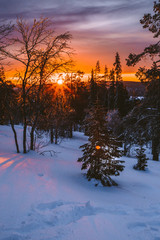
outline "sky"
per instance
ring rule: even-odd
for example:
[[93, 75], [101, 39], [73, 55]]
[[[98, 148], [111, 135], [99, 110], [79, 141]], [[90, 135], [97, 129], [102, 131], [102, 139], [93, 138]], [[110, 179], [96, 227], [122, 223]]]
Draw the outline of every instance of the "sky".
[[34, 18], [39, 18], [40, 16], [52, 18], [54, 23], [55, 30], [59, 33], [63, 33], [69, 31], [72, 35], [72, 39], [71, 46], [75, 52], [74, 58], [77, 70], [80, 69], [88, 74], [95, 65], [98, 59], [103, 73], [104, 64], [111, 68], [114, 61], [116, 52], [119, 52], [121, 59], [123, 71], [125, 74], [134, 73], [137, 69], [137, 67], [127, 67], [125, 61], [130, 52], [137, 53], [141, 52], [144, 48], [155, 41], [152, 36], [152, 34], [145, 29], [144, 30], [139, 22], [139, 20], [143, 17], [144, 13], [152, 12], [153, 6], [153, 0], [74, 0], [19, 0], [0, 0], [0, 18], [14, 21], [18, 15], [30, 20]]

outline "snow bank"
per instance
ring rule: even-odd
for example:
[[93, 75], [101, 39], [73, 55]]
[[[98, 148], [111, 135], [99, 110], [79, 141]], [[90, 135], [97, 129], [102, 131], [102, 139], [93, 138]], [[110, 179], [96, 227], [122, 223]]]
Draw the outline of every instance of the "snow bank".
[[[100, 186], [95, 187], [93, 183], [86, 180], [80, 169], [82, 164], [76, 162], [78, 158], [82, 155], [79, 146], [85, 143], [88, 139], [81, 133], [75, 132], [73, 139], [65, 140], [59, 145], [50, 145], [45, 148], [45, 151], [52, 150], [56, 152], [52, 158], [46, 151], [44, 157], [34, 152], [30, 152], [25, 155], [15, 153], [15, 148], [11, 129], [7, 126], [0, 126], [0, 240], [95, 240], [99, 239], [104, 240], [160, 240], [160, 162], [148, 161], [148, 170], [144, 172], [137, 171], [132, 168], [137, 159], [124, 157], [126, 168], [115, 180], [120, 186], [108, 188]], [[18, 135], [21, 137], [23, 127], [17, 126]]]

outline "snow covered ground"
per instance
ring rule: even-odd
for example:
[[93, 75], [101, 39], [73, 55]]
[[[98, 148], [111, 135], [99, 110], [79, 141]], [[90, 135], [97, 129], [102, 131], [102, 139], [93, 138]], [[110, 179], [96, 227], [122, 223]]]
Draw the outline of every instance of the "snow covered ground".
[[[136, 171], [132, 167], [137, 160], [133, 158], [123, 158], [125, 161], [125, 169], [120, 176], [114, 178], [120, 186], [108, 188], [101, 186], [95, 187], [93, 182], [88, 182], [85, 178], [81, 171], [81, 164], [76, 162], [78, 158], [82, 154], [78, 147], [88, 140], [82, 133], [75, 132], [73, 139], [63, 140], [60, 145], [50, 145], [45, 149], [53, 150], [57, 153], [52, 157], [47, 153], [43, 156], [33, 152], [26, 154], [16, 154], [15, 149], [12, 132], [10, 128], [6, 126], [0, 126], [0, 240], [98, 240], [160, 240], [160, 162], [148, 161], [148, 170], [145, 172]], [[17, 126], [18, 134], [22, 135], [22, 127]]]

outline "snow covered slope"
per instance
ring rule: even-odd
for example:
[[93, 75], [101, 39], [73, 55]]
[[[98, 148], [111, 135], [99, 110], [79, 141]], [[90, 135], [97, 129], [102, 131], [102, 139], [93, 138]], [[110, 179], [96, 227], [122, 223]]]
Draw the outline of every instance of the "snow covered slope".
[[[98, 240], [160, 240], [160, 162], [148, 161], [148, 170], [144, 172], [137, 171], [132, 168], [137, 159], [128, 158], [124, 158], [126, 167], [120, 176], [114, 178], [120, 186], [108, 188], [101, 186], [95, 187], [93, 182], [88, 182], [85, 178], [81, 171], [81, 164], [76, 162], [81, 153], [79, 146], [85, 143], [88, 139], [81, 133], [75, 132], [73, 139], [65, 140], [59, 145], [50, 145], [45, 149], [53, 150], [57, 153], [52, 157], [47, 153], [43, 156], [33, 152], [26, 154], [16, 154], [14, 144], [12, 130], [7, 126], [0, 126], [0, 240]], [[22, 127], [16, 126], [20, 137], [22, 133]]]

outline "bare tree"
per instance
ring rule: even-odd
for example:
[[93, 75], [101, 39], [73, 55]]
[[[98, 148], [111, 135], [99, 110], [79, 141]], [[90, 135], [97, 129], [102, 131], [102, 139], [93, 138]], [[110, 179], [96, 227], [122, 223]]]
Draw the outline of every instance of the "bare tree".
[[[39, 20], [34, 19], [32, 24], [27, 23], [24, 19], [18, 18], [13, 30], [13, 35], [9, 39], [10, 44], [12, 44], [12, 49], [8, 45], [0, 47], [0, 55], [5, 58], [14, 60], [15, 62], [19, 63], [19, 69], [22, 69], [16, 75], [22, 90], [21, 95], [21, 103], [23, 115], [23, 152], [27, 153], [26, 144], [28, 119], [28, 97], [32, 89], [35, 85], [37, 90], [36, 99], [36, 104], [35, 117], [32, 126], [31, 136], [32, 138], [35, 129], [40, 110], [39, 111], [40, 94], [42, 94], [43, 85], [44, 85], [54, 72], [68, 66], [71, 63], [70, 56], [71, 51], [67, 44], [71, 37], [70, 33], [65, 33], [57, 36], [54, 31], [52, 27], [52, 22], [46, 18], [42, 18]], [[33, 149], [33, 145], [31, 141], [31, 149]]]

